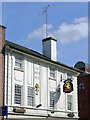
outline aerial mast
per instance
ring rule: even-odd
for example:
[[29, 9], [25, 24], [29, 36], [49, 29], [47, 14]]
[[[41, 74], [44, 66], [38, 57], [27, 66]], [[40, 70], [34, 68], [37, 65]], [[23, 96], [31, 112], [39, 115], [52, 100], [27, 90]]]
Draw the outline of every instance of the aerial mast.
[[48, 35], [48, 18], [47, 20], [48, 14], [48, 7], [51, 5], [48, 5], [42, 9], [45, 9], [39, 14], [42, 15], [42, 40], [43, 38], [43, 14], [46, 13], [46, 38]]

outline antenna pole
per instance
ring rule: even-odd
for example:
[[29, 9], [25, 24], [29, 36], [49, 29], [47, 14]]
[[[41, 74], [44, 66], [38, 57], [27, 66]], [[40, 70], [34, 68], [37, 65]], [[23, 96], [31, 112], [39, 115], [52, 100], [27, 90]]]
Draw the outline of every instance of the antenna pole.
[[47, 19], [48, 13], [46, 9], [46, 38], [48, 34], [48, 28]]
[[49, 6], [51, 5], [47, 5], [44, 9], [45, 10], [41, 13], [39, 14], [42, 15], [42, 40], [43, 38], [43, 15], [46, 11], [46, 38], [48, 35], [48, 18], [47, 20], [48, 15], [48, 11], [47, 11]]
[[43, 13], [42, 15], [42, 41], [43, 39]]
[[50, 5], [48, 5], [45, 7], [46, 17], [46, 38], [48, 35], [48, 7], [50, 7]]

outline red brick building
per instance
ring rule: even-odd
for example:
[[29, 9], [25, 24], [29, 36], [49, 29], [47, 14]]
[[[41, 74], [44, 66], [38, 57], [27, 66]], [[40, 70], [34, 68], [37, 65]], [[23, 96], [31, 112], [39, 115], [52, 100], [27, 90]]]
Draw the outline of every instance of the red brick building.
[[78, 77], [78, 93], [79, 97], [77, 98], [79, 98], [78, 102], [79, 100], [79, 115], [80, 119], [78, 120], [90, 120], [90, 75], [89, 71], [90, 73], [89, 65], [82, 62], [77, 62], [79, 63], [76, 63], [75, 67], [80, 69], [81, 70], [85, 71], [80, 75]]
[[[4, 102], [4, 75], [5, 77], [4, 72], [4, 64], [5, 56], [4, 58], [5, 53], [4, 55], [5, 49], [4, 50], [5, 40], [5, 30], [6, 28], [5, 27], [0, 25], [0, 106], [3, 106], [4, 105], [3, 100]], [[0, 118], [1, 120], [1, 116]]]
[[78, 79], [78, 83], [79, 97], [78, 96], [79, 100], [79, 112], [80, 120], [90, 120], [90, 74], [83, 74], [79, 76]]

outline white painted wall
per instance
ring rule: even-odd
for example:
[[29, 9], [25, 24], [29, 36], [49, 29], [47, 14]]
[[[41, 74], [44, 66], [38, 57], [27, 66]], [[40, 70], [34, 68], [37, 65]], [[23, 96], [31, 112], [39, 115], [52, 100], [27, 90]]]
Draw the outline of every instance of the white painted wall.
[[[14, 88], [15, 84], [23, 85], [22, 86], [22, 102], [20, 107], [24, 107], [26, 109], [26, 113], [24, 114], [31, 115], [39, 115], [46, 116], [49, 114], [52, 116], [60, 117], [60, 116], [64, 118], [65, 117], [67, 117], [67, 113], [72, 112], [74, 112], [76, 119], [78, 116], [78, 112], [77, 95], [77, 79], [76, 74], [71, 72], [71, 73], [73, 77], [73, 81], [74, 91], [70, 93], [72, 96], [72, 103], [73, 107], [72, 111], [68, 111], [67, 108], [67, 94], [63, 92], [63, 88], [64, 80], [67, 79], [67, 73], [71, 71], [60, 68], [61, 69], [51, 65], [52, 64], [47, 64], [43, 62], [41, 62], [38, 58], [38, 61], [35, 60], [37, 59], [33, 59], [30, 57], [21, 55], [21, 56], [23, 59], [23, 70], [15, 69], [15, 55], [18, 53], [12, 52], [12, 57], [10, 53], [9, 58], [7, 54], [5, 56], [5, 82], [6, 84], [8, 79], [8, 104], [6, 102], [6, 96], [5, 99], [5, 105], [9, 105], [9, 113], [12, 113], [13, 107], [10, 107], [11, 106], [16, 106], [14, 103]], [[41, 103], [43, 105], [39, 108], [27, 106], [27, 87], [30, 86], [35, 87], [35, 84], [38, 83], [40, 88], [39, 89], [39, 94], [37, 95], [35, 95], [35, 105], [37, 105]], [[52, 109], [50, 109], [50, 97], [49, 95], [50, 91], [54, 91], [57, 99], [55, 105], [55, 109], [53, 110], [57, 111], [53, 114], [49, 111], [52, 111]], [[50, 78], [50, 67], [55, 69], [55, 79]], [[60, 91], [58, 94], [57, 90], [59, 84], [60, 86]], [[8, 71], [9, 75], [7, 79], [7, 69], [10, 71]], [[7, 88], [5, 85], [5, 96], [6, 94]], [[62, 82], [61, 79], [61, 74], [62, 76]], [[8, 65], [6, 64], [9, 63]]]
[[51, 41], [51, 59], [55, 61], [57, 60], [57, 52], [56, 45], [56, 41], [52, 40]]

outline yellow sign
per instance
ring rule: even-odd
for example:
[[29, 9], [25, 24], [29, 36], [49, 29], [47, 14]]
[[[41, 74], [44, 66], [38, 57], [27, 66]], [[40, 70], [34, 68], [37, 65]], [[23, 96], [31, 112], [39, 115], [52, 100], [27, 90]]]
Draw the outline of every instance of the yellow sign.
[[73, 91], [73, 86], [72, 82], [68, 81], [65, 81], [65, 84], [63, 86], [63, 92], [69, 93], [69, 92]]

